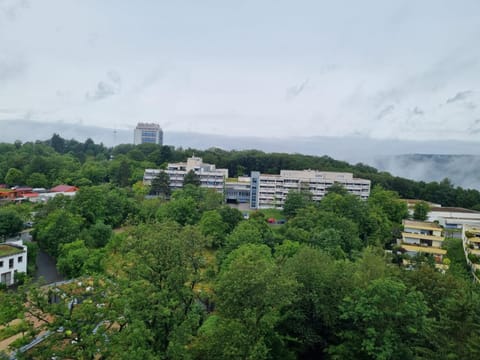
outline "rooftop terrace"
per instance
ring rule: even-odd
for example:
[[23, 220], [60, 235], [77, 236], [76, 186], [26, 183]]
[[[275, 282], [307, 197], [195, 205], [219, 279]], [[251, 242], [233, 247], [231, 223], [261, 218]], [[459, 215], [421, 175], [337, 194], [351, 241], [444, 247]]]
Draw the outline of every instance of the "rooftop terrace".
[[20, 248], [12, 245], [6, 244], [0, 244], [0, 257], [3, 257], [17, 254], [23, 252], [23, 249]]

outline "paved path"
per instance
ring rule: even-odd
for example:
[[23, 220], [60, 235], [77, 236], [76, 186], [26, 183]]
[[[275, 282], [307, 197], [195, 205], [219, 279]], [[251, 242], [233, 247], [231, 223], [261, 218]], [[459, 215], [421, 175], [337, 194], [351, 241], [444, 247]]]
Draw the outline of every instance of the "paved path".
[[10, 344], [14, 342], [16, 340], [24, 336], [21, 334], [23, 333], [19, 333], [17, 334], [1, 341], [0, 342], [0, 351], [7, 351]]
[[47, 284], [64, 280], [63, 276], [60, 275], [57, 270], [55, 260], [49, 255], [40, 249], [36, 261], [37, 267], [37, 271], [35, 277], [38, 280], [41, 276]]

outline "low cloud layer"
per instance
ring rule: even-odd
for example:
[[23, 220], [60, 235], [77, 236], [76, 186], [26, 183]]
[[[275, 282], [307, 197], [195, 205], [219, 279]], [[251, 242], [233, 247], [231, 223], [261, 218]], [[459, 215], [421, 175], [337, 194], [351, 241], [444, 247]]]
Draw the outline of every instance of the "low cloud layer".
[[[169, 131], [188, 131], [224, 135], [285, 137], [290, 136], [368, 137], [372, 139], [443, 140], [478, 141], [477, 126], [472, 124], [480, 115], [480, 48], [475, 46], [478, 36], [478, 19], [471, 14], [480, 14], [480, 1], [466, 0], [461, 4], [432, 0], [401, 4], [386, 1], [352, 2], [346, 9], [343, 3], [308, 1], [301, 6], [279, 1], [273, 9], [270, 2], [240, 1], [227, 6], [220, 0], [213, 0], [209, 6], [196, 2], [189, 3], [188, 12], [180, 3], [150, 1], [138, 6], [130, 2], [118, 7], [103, 1], [46, 1], [0, 0], [0, 107], [17, 111], [13, 115], [38, 121], [74, 123], [81, 119], [87, 124], [112, 128], [124, 123], [132, 127], [139, 121], [160, 123]], [[11, 118], [12, 113], [0, 112], [0, 121]]]

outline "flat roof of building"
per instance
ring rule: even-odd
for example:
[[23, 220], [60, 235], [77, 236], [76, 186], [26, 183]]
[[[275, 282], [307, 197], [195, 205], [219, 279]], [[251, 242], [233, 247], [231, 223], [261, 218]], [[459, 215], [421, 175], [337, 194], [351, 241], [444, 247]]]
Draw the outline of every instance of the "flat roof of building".
[[13, 255], [21, 253], [24, 251], [22, 248], [9, 244], [0, 244], [0, 257], [4, 257]]
[[404, 220], [403, 223], [404, 227], [419, 229], [438, 230], [442, 230], [442, 228], [439, 224], [432, 222], [428, 222], [409, 220]]
[[480, 214], [480, 212], [468, 209], [457, 207], [433, 207], [429, 210], [432, 212], [448, 212], [467, 213]]
[[401, 200], [406, 202], [409, 207], [412, 207], [418, 203], [419, 203], [423, 202], [428, 204], [431, 208], [434, 207], [441, 207], [441, 205], [439, 204], [434, 203], [427, 201], [419, 199], [401, 199]]

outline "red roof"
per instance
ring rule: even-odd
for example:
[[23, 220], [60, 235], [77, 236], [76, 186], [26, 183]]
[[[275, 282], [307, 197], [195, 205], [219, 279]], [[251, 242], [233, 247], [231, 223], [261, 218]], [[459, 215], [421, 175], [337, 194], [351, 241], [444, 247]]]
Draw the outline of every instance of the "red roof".
[[14, 190], [18, 192], [31, 192], [32, 190], [32, 188], [30, 187], [15, 187]]
[[37, 193], [33, 193], [33, 192], [31, 193], [27, 193], [23, 194], [23, 197], [30, 198], [38, 197], [40, 195]]
[[74, 192], [78, 191], [78, 188], [74, 186], [67, 185], [61, 184], [63, 185], [59, 185], [51, 189], [50, 188], [50, 192]]

